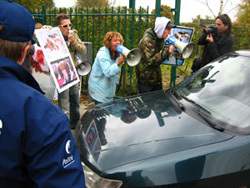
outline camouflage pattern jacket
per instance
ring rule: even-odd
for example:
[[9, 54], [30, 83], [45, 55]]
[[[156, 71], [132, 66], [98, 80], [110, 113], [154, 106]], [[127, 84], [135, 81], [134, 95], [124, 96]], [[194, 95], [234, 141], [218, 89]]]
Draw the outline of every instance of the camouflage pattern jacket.
[[140, 83], [147, 85], [157, 85], [162, 83], [162, 75], [160, 66], [161, 64], [169, 55], [167, 51], [167, 48], [164, 48], [164, 39], [159, 39], [153, 29], [154, 28], [150, 28], [145, 31], [143, 37], [139, 43], [139, 48], [141, 49], [142, 53], [142, 59], [140, 63], [136, 66], [136, 70], [137, 78], [138, 79]]

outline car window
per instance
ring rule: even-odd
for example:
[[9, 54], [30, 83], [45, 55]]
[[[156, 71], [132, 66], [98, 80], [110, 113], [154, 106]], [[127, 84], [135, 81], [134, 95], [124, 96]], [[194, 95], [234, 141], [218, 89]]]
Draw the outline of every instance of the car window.
[[196, 72], [190, 76], [177, 86], [179, 95], [200, 106], [208, 111], [211, 117], [221, 121], [231, 129], [242, 129], [249, 128], [250, 124], [250, 101], [249, 97], [250, 89], [250, 58], [241, 56], [225, 56], [219, 60], [204, 67]]

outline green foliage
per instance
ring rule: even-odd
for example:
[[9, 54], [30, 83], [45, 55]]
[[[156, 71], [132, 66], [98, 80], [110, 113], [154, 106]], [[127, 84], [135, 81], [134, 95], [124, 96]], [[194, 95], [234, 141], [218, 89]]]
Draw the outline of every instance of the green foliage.
[[104, 7], [108, 6], [108, 0], [77, 0], [77, 6], [80, 7]]
[[53, 0], [15, 0], [13, 1], [25, 7], [29, 10], [33, 12], [34, 12], [38, 9], [41, 9], [42, 7], [42, 5], [50, 6], [54, 6], [54, 4]]
[[232, 29], [232, 34], [235, 42], [234, 45], [233, 50], [248, 49], [250, 49], [250, 42], [249, 44], [250, 34], [249, 32], [250, 28], [250, 24], [245, 24], [239, 23], [241, 24], [234, 23]]
[[239, 23], [244, 24], [242, 23], [249, 24], [250, 22], [250, 0], [242, 0], [241, 4], [239, 4], [239, 7], [238, 12], [236, 16], [237, 16], [237, 23]]
[[[117, 31], [121, 33], [124, 38], [124, 45], [129, 49], [138, 47], [139, 40], [141, 39], [145, 30], [154, 26], [155, 14], [149, 14], [147, 10], [143, 8], [137, 9], [128, 9], [125, 7], [88, 7], [82, 6], [84, 7], [66, 8], [46, 8], [46, 12], [38, 11], [38, 13], [33, 13], [36, 20], [44, 24], [55, 26], [55, 18], [57, 14], [63, 12], [69, 14], [72, 22], [72, 28], [77, 30], [82, 41], [92, 42], [92, 59], [94, 60], [97, 52], [102, 45], [103, 38], [108, 31]], [[120, 90], [116, 93], [120, 96], [125, 96], [135, 94], [137, 93], [137, 82], [135, 72], [135, 68], [124, 64], [123, 69], [122, 76], [120, 80]], [[234, 50], [246, 49], [250, 49], [249, 42], [250, 35], [249, 37], [250, 24], [233, 24], [232, 34], [235, 40]], [[180, 82], [185, 76], [191, 74], [191, 67], [194, 57], [202, 51], [200, 48], [202, 46], [195, 45], [195, 50], [191, 58], [186, 59], [184, 65], [180, 67], [177, 67], [176, 75], [180, 77], [180, 79], [176, 80], [176, 83]], [[191, 23], [180, 23], [180, 25], [194, 28], [195, 32], [192, 40], [196, 45], [198, 40], [204, 29], [201, 26], [199, 17], [192, 20], [194, 21]], [[163, 79], [163, 88], [165, 89], [169, 88], [170, 76], [172, 66], [166, 65], [162, 65]], [[160, 14], [168, 17], [172, 20], [174, 19], [173, 14], [168, 6], [161, 6], [164, 10]], [[83, 89], [87, 91], [87, 76], [84, 77]], [[153, 9], [152, 13], [154, 13]]]
[[[161, 5], [162, 12], [161, 10], [160, 15], [160, 16], [164, 16], [172, 20], [173, 23], [174, 21], [174, 15], [171, 11], [171, 7], [170, 7], [166, 5]], [[154, 8], [151, 12], [151, 14], [155, 14], [155, 10]]]

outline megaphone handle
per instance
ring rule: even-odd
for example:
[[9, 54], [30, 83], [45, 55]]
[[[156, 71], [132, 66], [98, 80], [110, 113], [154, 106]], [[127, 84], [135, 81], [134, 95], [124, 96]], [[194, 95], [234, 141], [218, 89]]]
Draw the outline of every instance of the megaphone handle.
[[124, 64], [122, 63], [126, 61], [124, 56], [122, 55], [120, 55], [118, 61], [116, 62], [119, 67], [121, 64]]

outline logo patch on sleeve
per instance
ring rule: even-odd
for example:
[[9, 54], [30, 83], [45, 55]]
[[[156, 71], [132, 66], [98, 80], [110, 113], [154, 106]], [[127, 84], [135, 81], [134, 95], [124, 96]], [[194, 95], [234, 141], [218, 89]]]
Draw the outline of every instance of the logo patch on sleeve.
[[62, 161], [62, 164], [63, 168], [66, 168], [73, 163], [74, 163], [75, 159], [74, 161], [74, 157], [71, 153], [71, 142], [72, 141], [68, 140], [65, 145], [65, 150], [66, 152], [69, 156], [68, 155], [66, 159], [65, 157]]
[[2, 127], [3, 129], [3, 124], [1, 118], [0, 121], [0, 136], [2, 132], [1, 131]]

